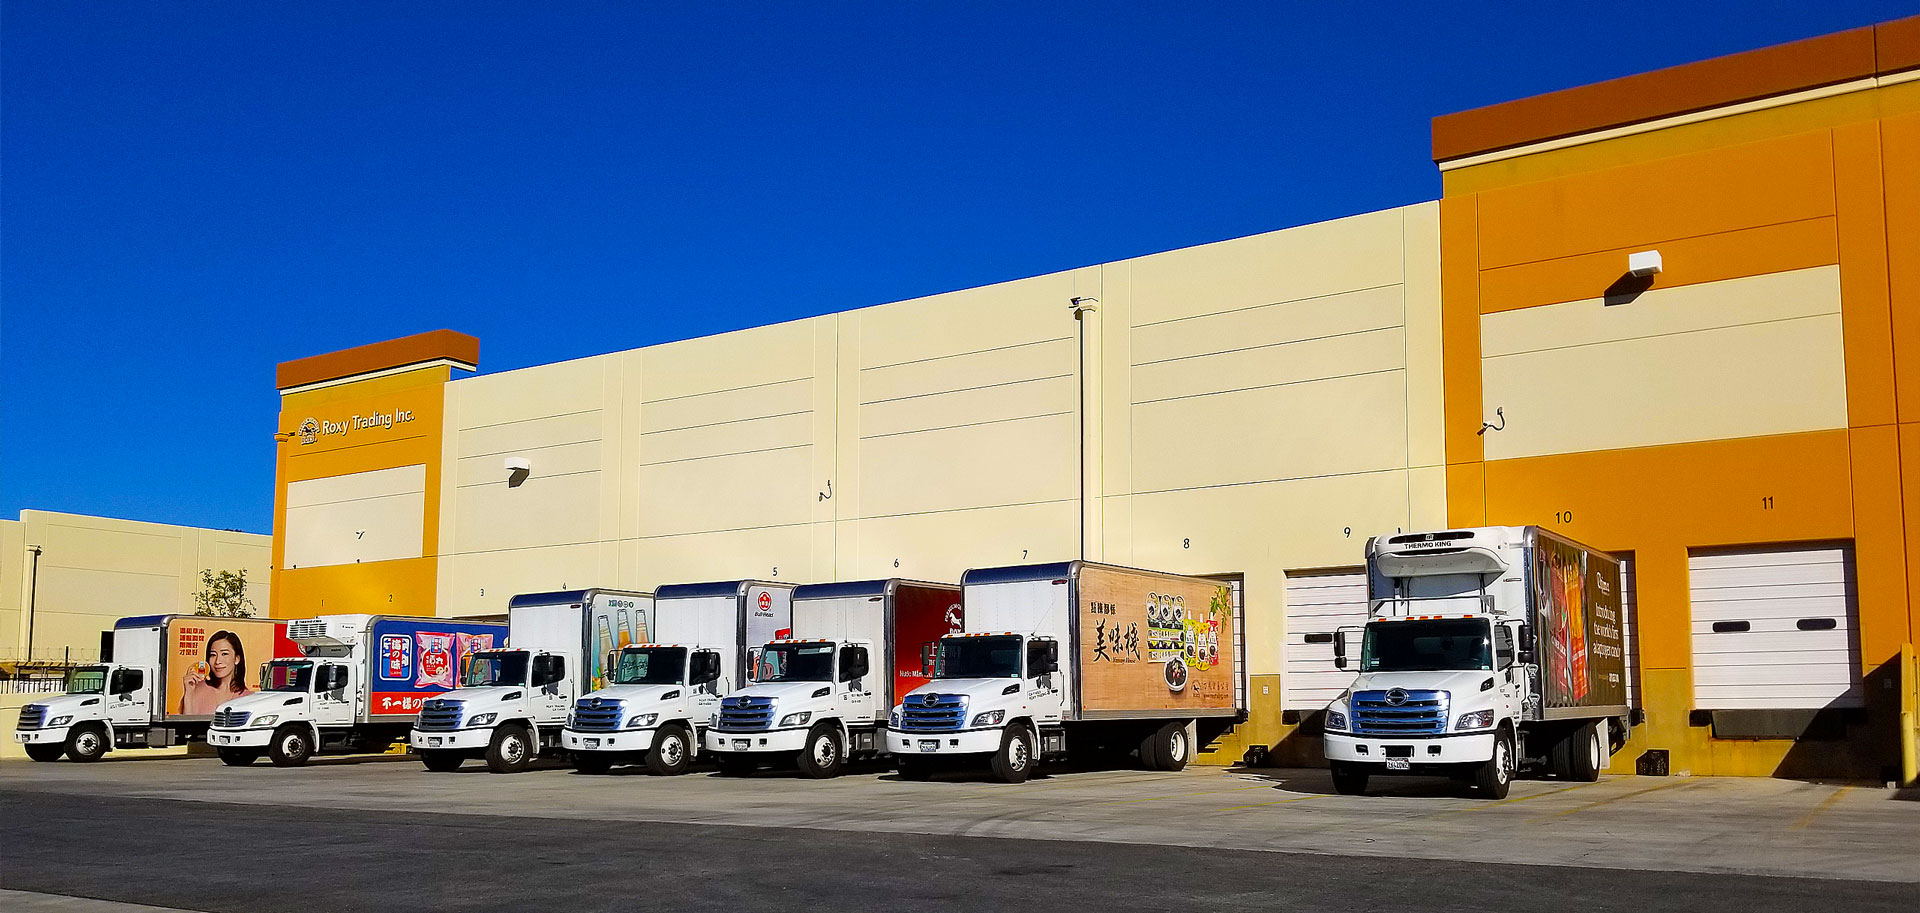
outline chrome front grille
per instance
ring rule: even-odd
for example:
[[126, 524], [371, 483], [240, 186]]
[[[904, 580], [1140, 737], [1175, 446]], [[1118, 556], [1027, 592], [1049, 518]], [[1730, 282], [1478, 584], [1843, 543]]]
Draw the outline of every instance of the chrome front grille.
[[246, 711], [231, 710], [222, 708], [217, 710], [213, 715], [211, 725], [216, 728], [234, 729], [244, 727], [253, 715]]
[[624, 706], [623, 701], [598, 698], [587, 698], [577, 702], [574, 714], [573, 729], [581, 731], [612, 731], [619, 728], [623, 718]]
[[457, 729], [462, 721], [463, 713], [463, 702], [439, 699], [425, 701], [417, 718], [416, 728], [423, 730], [438, 730], [447, 731]]
[[731, 731], [766, 730], [773, 724], [773, 698], [748, 696], [723, 698], [716, 728]]
[[27, 704], [22, 707], [19, 713], [17, 728], [23, 730], [38, 729], [42, 727], [46, 718], [46, 706], [36, 704]]
[[1356, 734], [1383, 736], [1440, 734], [1447, 731], [1450, 701], [1450, 693], [1441, 691], [1391, 689], [1355, 692], [1352, 705], [1354, 730]]
[[965, 722], [967, 699], [965, 695], [922, 694], [910, 697], [904, 703], [902, 709], [901, 730], [907, 732], [929, 732], [959, 730]]

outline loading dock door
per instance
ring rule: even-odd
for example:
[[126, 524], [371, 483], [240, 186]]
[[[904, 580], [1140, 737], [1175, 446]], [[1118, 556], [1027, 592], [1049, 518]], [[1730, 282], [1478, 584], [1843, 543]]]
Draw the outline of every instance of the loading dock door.
[[[1334, 650], [1330, 638], [1340, 627], [1364, 625], [1367, 615], [1367, 579], [1363, 568], [1291, 572], [1287, 574], [1285, 647], [1282, 710], [1320, 711], [1352, 683], [1356, 673], [1334, 667]], [[1354, 630], [1346, 636], [1347, 651], [1353, 665], [1358, 663], [1359, 635]]]
[[1637, 699], [1640, 692], [1639, 654], [1637, 607], [1637, 596], [1633, 557], [1631, 553], [1617, 555], [1621, 564], [1621, 613], [1622, 639], [1626, 673], [1626, 705], [1637, 709], [1641, 706]]
[[1694, 707], [1707, 710], [1806, 709], [1861, 706], [1863, 700], [1857, 648], [1857, 611], [1851, 546], [1829, 545], [1702, 550], [1689, 554]]

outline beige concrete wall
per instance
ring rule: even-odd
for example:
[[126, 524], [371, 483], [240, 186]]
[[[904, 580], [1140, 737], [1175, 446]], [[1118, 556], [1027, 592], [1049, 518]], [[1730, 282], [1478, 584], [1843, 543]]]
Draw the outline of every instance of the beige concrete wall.
[[[499, 612], [513, 593], [592, 584], [647, 588], [673, 582], [761, 575], [800, 582], [899, 575], [951, 580], [970, 567], [1062, 560], [1080, 555], [1083, 520], [1088, 557], [1180, 572], [1246, 574], [1251, 672], [1277, 675], [1286, 571], [1358, 564], [1366, 535], [1445, 521], [1441, 443], [1437, 206], [1423, 205], [804, 320], [449, 383], [440, 613]], [[509, 488], [502, 461], [512, 455], [533, 463], [527, 480]], [[1076, 322], [1068, 302], [1078, 296], [1094, 308]]]
[[[250, 596], [262, 616], [267, 612], [270, 536], [31, 510], [0, 527], [0, 661], [24, 658], [27, 652], [28, 604], [32, 604], [32, 656], [38, 659], [59, 659], [69, 647], [74, 660], [97, 658], [100, 632], [124, 616], [192, 612], [202, 570], [246, 570]], [[40, 547], [37, 571], [30, 549]]]
[[1487, 460], [1844, 428], [1848, 425], [1838, 266], [1824, 266], [1649, 291], [1624, 304], [1593, 299], [1493, 313], [1481, 317], [1484, 414], [1504, 410], [1506, 428], [1483, 435]]

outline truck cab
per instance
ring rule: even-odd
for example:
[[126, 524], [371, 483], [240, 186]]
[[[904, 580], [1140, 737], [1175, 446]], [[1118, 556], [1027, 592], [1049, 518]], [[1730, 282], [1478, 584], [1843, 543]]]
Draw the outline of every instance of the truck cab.
[[849, 757], [877, 751], [885, 682], [872, 666], [877, 645], [867, 640], [785, 640], [772, 641], [757, 651], [752, 684], [724, 698], [706, 737], [707, 749], [715, 755], [724, 773], [740, 774], [750, 770], [767, 758], [792, 757], [803, 774], [820, 779], [838, 775]]
[[[1016, 781], [1038, 760], [1037, 752], [1053, 753], [1065, 749], [1059, 729], [1068, 709], [1058, 641], [1052, 637], [1003, 632], [956, 634], [943, 637], [931, 645], [927, 659], [932, 680], [908, 693], [889, 715], [887, 739], [890, 751], [899, 757], [903, 776], [923, 778], [927, 770], [919, 758], [991, 755], [995, 776]], [[1024, 733], [1038, 731], [1041, 745], [1030, 745]]]
[[618, 762], [642, 762], [656, 775], [683, 774], [696, 754], [702, 734], [719, 707], [723, 657], [718, 649], [706, 646], [647, 643], [623, 647], [608, 661], [610, 685], [581, 697], [569, 717], [561, 739], [576, 768], [587, 773], [602, 773]]
[[225, 763], [235, 766], [250, 764], [264, 754], [277, 766], [300, 766], [310, 758], [322, 741], [321, 726], [352, 726], [355, 715], [355, 665], [344, 658], [314, 657], [272, 660], [263, 667], [261, 691], [227, 701], [216, 710], [206, 739]]
[[425, 701], [409, 736], [409, 744], [430, 770], [454, 770], [469, 757], [483, 757], [492, 772], [514, 772], [524, 769], [544, 748], [557, 748], [566, 719], [576, 696], [571, 657], [561, 653], [509, 648], [470, 653], [457, 689]]
[[143, 734], [153, 714], [155, 670], [109, 663], [76, 667], [68, 673], [64, 694], [31, 702], [21, 707], [15, 737], [34, 761], [54, 761], [64, 756], [79, 762], [95, 761], [122, 740], [119, 734], [131, 727], [138, 727]]

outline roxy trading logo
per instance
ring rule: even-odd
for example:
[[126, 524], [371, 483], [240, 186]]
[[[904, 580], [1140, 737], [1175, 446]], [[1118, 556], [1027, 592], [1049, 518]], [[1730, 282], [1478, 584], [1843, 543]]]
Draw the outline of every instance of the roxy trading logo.
[[320, 420], [310, 417], [304, 420], [296, 430], [301, 444], [313, 444], [320, 436], [345, 435], [353, 431], [378, 429], [390, 430], [397, 424], [404, 424], [414, 421], [415, 417], [411, 410], [397, 409], [391, 412], [377, 412], [367, 415], [353, 414], [343, 421]]

